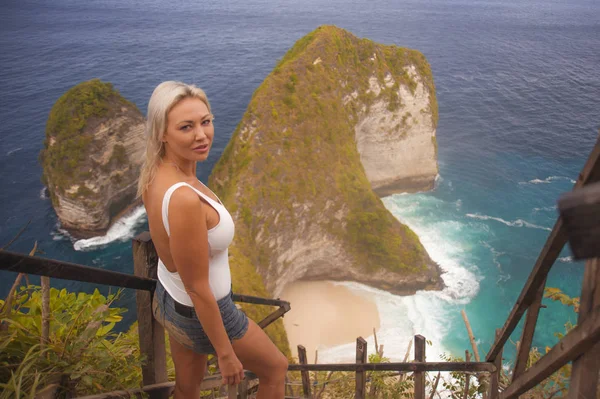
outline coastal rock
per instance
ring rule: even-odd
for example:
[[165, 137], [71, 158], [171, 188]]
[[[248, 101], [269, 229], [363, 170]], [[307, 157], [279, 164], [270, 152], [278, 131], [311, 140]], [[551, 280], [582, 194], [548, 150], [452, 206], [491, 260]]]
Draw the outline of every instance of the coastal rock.
[[438, 173], [436, 138], [436, 117], [433, 113], [435, 93], [428, 87], [426, 82], [431, 79], [430, 75], [423, 76], [412, 64], [402, 68], [409, 79], [409, 84], [396, 85], [392, 74], [386, 74], [382, 83], [373, 75], [369, 80], [369, 91], [379, 95], [382, 85], [393, 91], [398, 100], [398, 105], [391, 105], [389, 99], [379, 98], [369, 107], [368, 112], [363, 113], [355, 127], [357, 148], [367, 177], [376, 193], [381, 196], [402, 192], [426, 191], [433, 189], [435, 180]]
[[247, 110], [210, 177], [210, 185], [220, 196], [236, 219], [236, 235], [231, 263], [238, 272], [234, 274], [234, 289], [244, 292], [251, 270], [258, 270], [267, 289], [276, 297], [289, 282], [305, 279], [353, 280], [399, 294], [409, 294], [422, 289], [442, 289], [441, 270], [430, 258], [414, 232], [394, 218], [373, 190], [383, 193], [430, 188], [437, 171], [435, 128], [437, 121], [437, 106], [430, 68], [424, 56], [416, 50], [376, 44], [333, 26], [323, 26], [299, 40], [288, 52], [254, 94]]
[[110, 84], [95, 79], [77, 85], [66, 92], [55, 104], [50, 112], [46, 128], [46, 139], [40, 155], [40, 161], [43, 167], [43, 180], [47, 187], [54, 208], [62, 226], [74, 236], [80, 238], [102, 235], [119, 216], [138, 203], [135, 199], [136, 189], [144, 148], [144, 118], [136, 106], [122, 97]]

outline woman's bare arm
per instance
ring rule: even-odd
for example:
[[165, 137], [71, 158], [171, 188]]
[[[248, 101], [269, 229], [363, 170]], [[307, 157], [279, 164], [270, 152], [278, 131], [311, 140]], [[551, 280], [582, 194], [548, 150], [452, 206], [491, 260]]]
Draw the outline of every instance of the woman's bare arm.
[[169, 215], [170, 237], [169, 242], [171, 255], [185, 288], [191, 299], [201, 324], [217, 353], [221, 372], [225, 378], [234, 378], [235, 381], [226, 380], [229, 383], [239, 383], [239, 377], [243, 377], [243, 369], [234, 352], [224, 326], [218, 305], [209, 285], [209, 256], [208, 233], [206, 214], [207, 206], [191, 188], [183, 187], [173, 193], [169, 207]]

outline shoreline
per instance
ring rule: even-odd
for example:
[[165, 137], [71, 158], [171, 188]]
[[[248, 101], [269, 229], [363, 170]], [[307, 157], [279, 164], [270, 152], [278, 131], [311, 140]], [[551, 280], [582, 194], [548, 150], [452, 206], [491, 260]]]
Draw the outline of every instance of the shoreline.
[[380, 317], [376, 303], [367, 297], [358, 294], [346, 287], [330, 281], [295, 281], [283, 288], [280, 298], [291, 303], [291, 309], [283, 319], [284, 325], [292, 352], [292, 356], [297, 357], [297, 345], [303, 345], [306, 349], [308, 363], [314, 363], [317, 351], [355, 342], [357, 337], [361, 336], [365, 339], [373, 334], [373, 328], [378, 331], [380, 327]]

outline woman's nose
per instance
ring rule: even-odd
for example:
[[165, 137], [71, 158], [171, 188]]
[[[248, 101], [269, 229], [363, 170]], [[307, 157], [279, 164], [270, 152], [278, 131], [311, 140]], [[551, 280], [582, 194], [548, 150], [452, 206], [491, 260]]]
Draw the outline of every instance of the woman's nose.
[[205, 137], [206, 135], [205, 130], [204, 132], [205, 127], [201, 124], [197, 126], [196, 131], [196, 137], [201, 138]]

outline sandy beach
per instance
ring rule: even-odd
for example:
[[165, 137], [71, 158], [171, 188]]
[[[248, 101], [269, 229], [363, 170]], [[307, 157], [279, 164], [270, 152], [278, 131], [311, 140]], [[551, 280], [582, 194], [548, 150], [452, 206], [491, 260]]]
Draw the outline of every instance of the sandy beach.
[[315, 348], [320, 350], [331, 347], [354, 342], [358, 336], [367, 337], [373, 335], [373, 328], [379, 330], [380, 320], [376, 304], [368, 298], [355, 293], [348, 288], [326, 281], [299, 281], [286, 286], [281, 295], [281, 299], [289, 301], [292, 309], [285, 316], [283, 320], [293, 355], [297, 357], [297, 345], [301, 344], [307, 349], [308, 363], [314, 363], [315, 357]]

